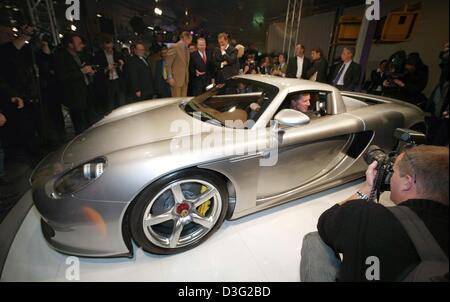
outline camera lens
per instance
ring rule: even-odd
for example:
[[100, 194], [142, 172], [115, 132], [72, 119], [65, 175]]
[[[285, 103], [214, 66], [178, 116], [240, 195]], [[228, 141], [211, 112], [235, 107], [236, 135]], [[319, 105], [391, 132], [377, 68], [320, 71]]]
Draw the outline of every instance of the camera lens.
[[368, 165], [372, 164], [375, 160], [376, 161], [379, 163], [381, 163], [388, 159], [388, 156], [380, 147], [376, 146], [370, 146], [367, 152], [364, 157], [364, 159]]

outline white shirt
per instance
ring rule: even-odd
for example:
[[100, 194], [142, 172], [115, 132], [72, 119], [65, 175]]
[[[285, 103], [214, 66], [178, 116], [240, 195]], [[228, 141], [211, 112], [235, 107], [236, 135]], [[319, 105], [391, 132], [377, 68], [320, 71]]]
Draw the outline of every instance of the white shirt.
[[[345, 66], [340, 78], [339, 79], [337, 83], [338, 86], [344, 86], [344, 78], [347, 71], [349, 67], [352, 62], [351, 60], [350, 62], [344, 63]], [[342, 66], [341, 67], [342, 69]]]
[[296, 77], [299, 79], [301, 78], [303, 73], [303, 69], [304, 57], [297, 57], [297, 73]]
[[[110, 54], [105, 51], [105, 53], [107, 60], [108, 64], [113, 65], [115, 64], [113, 54], [114, 53]], [[112, 70], [114, 71], [109, 72], [109, 80], [115, 80], [119, 78], [119, 77], [116, 70]]]

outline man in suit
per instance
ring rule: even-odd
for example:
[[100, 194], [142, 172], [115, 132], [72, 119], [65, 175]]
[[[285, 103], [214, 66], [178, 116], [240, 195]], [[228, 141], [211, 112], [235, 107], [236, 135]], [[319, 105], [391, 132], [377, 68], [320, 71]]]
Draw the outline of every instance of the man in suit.
[[286, 77], [288, 65], [286, 63], [286, 54], [282, 53], [280, 55], [279, 53], [278, 60], [279, 64], [276, 67], [272, 72], [272, 75], [282, 77]]
[[308, 80], [309, 78], [307, 76], [307, 72], [311, 67], [311, 61], [307, 58], [305, 56], [305, 49], [304, 45], [300, 44], [297, 44], [295, 50], [295, 57], [289, 60], [286, 75], [286, 77], [291, 78], [304, 79]]
[[171, 87], [172, 97], [185, 97], [187, 96], [189, 80], [189, 71], [190, 53], [188, 48], [192, 41], [192, 35], [188, 32], [183, 32], [180, 36], [180, 41], [173, 45], [169, 50], [166, 60], [166, 64], [168, 75], [168, 82]]
[[336, 68], [334, 73], [332, 77], [332, 81], [330, 84], [341, 90], [352, 91], [359, 90], [361, 75], [361, 66], [357, 63], [353, 62], [353, 58], [355, 53], [355, 49], [351, 47], [347, 47], [343, 49], [341, 56], [342, 63]]
[[154, 76], [155, 74], [155, 92], [159, 98], [171, 98], [171, 92], [170, 85], [167, 83], [168, 77], [165, 60], [167, 56], [168, 50], [167, 45], [162, 45], [160, 52], [160, 59], [156, 62]]
[[125, 64], [121, 54], [114, 49], [114, 43], [112, 39], [108, 37], [102, 42], [102, 50], [96, 53], [93, 61], [94, 65], [98, 65], [98, 72], [96, 73], [95, 82], [97, 93], [103, 101], [101, 112], [105, 115], [115, 109], [125, 104], [125, 90], [122, 71], [124, 64]]
[[227, 79], [239, 74], [239, 63], [237, 55], [237, 51], [234, 47], [230, 45], [228, 36], [225, 32], [218, 35], [219, 50], [216, 53], [216, 57], [215, 59], [217, 67], [218, 72], [217, 77], [217, 83], [224, 83]]
[[322, 83], [327, 83], [327, 76], [328, 64], [327, 60], [323, 57], [323, 51], [319, 48], [314, 48], [311, 52], [312, 65], [307, 72], [306, 77], [308, 79]]
[[211, 83], [212, 73], [212, 61], [206, 50], [206, 40], [203, 38], [199, 38], [197, 41], [197, 50], [191, 54], [190, 65], [190, 84], [192, 88], [192, 95], [197, 96], [201, 94], [206, 91], [206, 87]]
[[151, 99], [154, 97], [155, 93], [153, 82], [152, 72], [150, 67], [144, 56], [146, 51], [145, 46], [142, 42], [137, 42], [132, 45], [133, 56], [128, 60], [126, 68], [126, 74], [129, 97], [133, 102], [137, 102]]
[[91, 123], [91, 119], [89, 110], [90, 106], [89, 80], [88, 76], [93, 76], [95, 72], [91, 65], [87, 65], [80, 59], [79, 55], [83, 50], [85, 46], [80, 36], [75, 35], [66, 35], [63, 40], [63, 48], [58, 51], [55, 55], [55, 71], [58, 82], [62, 88], [64, 97], [63, 102], [69, 109], [70, 116], [75, 129], [76, 134], [80, 134], [89, 127]]

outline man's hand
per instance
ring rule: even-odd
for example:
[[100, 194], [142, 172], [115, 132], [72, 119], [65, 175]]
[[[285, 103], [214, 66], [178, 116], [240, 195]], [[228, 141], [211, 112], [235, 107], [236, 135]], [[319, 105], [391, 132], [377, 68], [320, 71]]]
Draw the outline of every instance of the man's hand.
[[140, 98], [142, 95], [141, 91], [137, 91], [136, 94], [136, 96]]
[[449, 119], [449, 113], [450, 112], [446, 111], [444, 112], [443, 113], [442, 118], [445, 119]]
[[396, 85], [402, 88], [405, 87], [405, 83], [403, 81], [396, 79], [395, 78], [394, 82]]
[[115, 64], [109, 64], [107, 68], [107, 71], [111, 72], [115, 70], [116, 70], [116, 68]]
[[175, 87], [176, 86], [176, 82], [175, 79], [171, 78], [173, 79], [168, 79], [167, 82], [171, 87]]
[[196, 76], [198, 77], [202, 76], [206, 74], [206, 72], [201, 72], [197, 70], [196, 71]]
[[22, 99], [19, 97], [12, 97], [11, 100], [11, 102], [17, 106], [17, 109], [23, 109], [24, 107], [24, 103], [23, 99]]
[[[363, 186], [359, 189], [359, 192], [365, 195], [369, 196], [373, 188], [375, 180], [376, 177], [378, 172], [377, 168], [379, 163], [375, 161], [370, 165], [366, 171], [366, 181]], [[338, 204], [341, 205], [341, 206], [345, 204], [350, 201], [357, 200], [361, 199], [360, 198], [356, 193], [349, 198], [345, 201]]]
[[6, 117], [2, 114], [0, 112], [0, 127], [4, 126], [5, 125], [7, 121]]
[[88, 74], [90, 75], [95, 73], [95, 70], [91, 67], [93, 66], [87, 65], [83, 67], [82, 66], [81, 70], [83, 74]]

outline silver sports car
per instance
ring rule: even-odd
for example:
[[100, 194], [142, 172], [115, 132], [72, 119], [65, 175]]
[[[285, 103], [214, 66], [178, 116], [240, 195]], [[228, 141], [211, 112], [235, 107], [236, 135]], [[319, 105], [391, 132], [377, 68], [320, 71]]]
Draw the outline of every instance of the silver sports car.
[[[332, 86], [306, 81], [265, 76], [240, 76], [231, 79], [195, 98], [178, 98], [154, 100], [129, 105], [116, 110], [58, 151], [50, 155], [39, 164], [31, 178], [34, 203], [42, 217], [42, 231], [49, 244], [57, 250], [66, 254], [89, 257], [133, 257], [132, 241], [150, 253], [163, 254], [174, 254], [194, 248], [206, 240], [219, 228], [225, 219], [232, 220], [363, 177], [367, 166], [362, 158], [369, 145], [376, 144], [387, 151], [395, 148], [394, 129], [399, 128], [424, 129], [424, 113], [416, 107], [400, 101], [369, 95], [339, 91]], [[310, 101], [310, 112], [305, 113], [295, 110], [292, 105], [299, 95], [308, 96]]]

